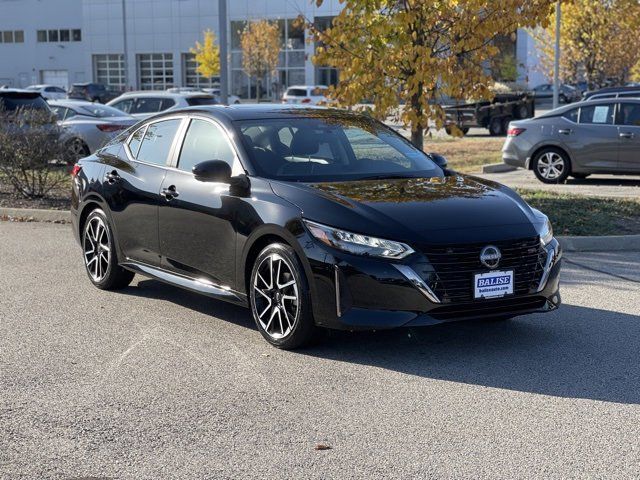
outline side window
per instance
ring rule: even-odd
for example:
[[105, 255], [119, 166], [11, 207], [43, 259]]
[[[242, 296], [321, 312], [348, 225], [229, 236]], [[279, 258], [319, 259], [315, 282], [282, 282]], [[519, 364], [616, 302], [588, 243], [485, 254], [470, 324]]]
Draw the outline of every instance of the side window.
[[565, 112], [562, 116], [562, 117], [575, 123], [579, 122], [578, 121], [578, 116], [579, 110], [578, 108], [574, 108]]
[[640, 103], [624, 103], [620, 105], [620, 111], [618, 117], [618, 123], [622, 125], [631, 126], [640, 126]]
[[156, 122], [149, 124], [146, 131], [137, 155], [137, 160], [153, 164], [164, 166], [167, 160], [172, 143], [182, 119], [173, 119]]
[[131, 111], [133, 103], [133, 99], [127, 99], [119, 101], [113, 104], [112, 107], [127, 113], [131, 113]]
[[77, 115], [77, 112], [70, 108], [69, 108], [66, 110], [65, 119], [66, 120]]
[[201, 162], [211, 160], [221, 160], [226, 162], [233, 168], [235, 155], [230, 145], [226, 135], [220, 128], [213, 124], [203, 120], [195, 119], [192, 120], [186, 133], [180, 154], [178, 165], [178, 169], [189, 172], [192, 171], [193, 166]]
[[613, 124], [614, 108], [614, 104], [601, 105], [585, 106], [581, 108], [579, 123], [583, 124]]
[[132, 155], [136, 159], [138, 152], [145, 130], [146, 126], [143, 126], [136, 131], [132, 136], [129, 141], [128, 145]]
[[169, 98], [165, 98], [161, 100], [160, 106], [160, 110], [158, 111], [164, 111], [174, 106], [175, 105], [175, 101], [173, 99]]
[[66, 113], [67, 109], [65, 107], [57, 106], [51, 106], [51, 109], [56, 116], [59, 121], [63, 121], [65, 118]]
[[162, 98], [154, 98], [152, 97], [146, 98], [138, 98], [136, 103], [133, 108], [131, 113], [141, 114], [139, 113], [156, 113], [160, 111], [160, 107], [162, 102]]

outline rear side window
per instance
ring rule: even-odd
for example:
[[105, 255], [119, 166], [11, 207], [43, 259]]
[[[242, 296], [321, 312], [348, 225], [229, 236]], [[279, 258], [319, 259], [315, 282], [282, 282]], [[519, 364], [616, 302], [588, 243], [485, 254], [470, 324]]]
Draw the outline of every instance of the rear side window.
[[314, 96], [325, 96], [327, 88], [317, 87], [313, 89], [312, 88], [311, 95]]
[[191, 106], [213, 105], [217, 104], [215, 98], [211, 97], [191, 97], [186, 99], [187, 104]]
[[580, 115], [580, 124], [613, 124], [614, 116], [614, 104], [606, 104], [604, 105], [597, 105], [582, 107]]
[[577, 108], [566, 111], [562, 116], [562, 117], [575, 123], [579, 122], [578, 121], [578, 116], [579, 110], [580, 109]]
[[147, 128], [136, 158], [140, 161], [162, 166], [166, 165], [167, 160], [172, 143], [182, 119], [173, 119], [151, 123]]
[[126, 113], [130, 113], [134, 102], [133, 99], [125, 99], [110, 105], [114, 108]]
[[161, 104], [163, 99], [151, 97], [145, 98], [138, 98], [136, 102], [131, 111], [131, 113], [139, 114], [152, 113], [156, 113], [160, 111]]
[[303, 89], [292, 88], [288, 89], [286, 94], [289, 96], [299, 97], [303, 97], [307, 96], [307, 92], [306, 89]]
[[634, 103], [624, 103], [620, 105], [619, 119], [618, 123], [622, 125], [633, 126], [640, 126], [640, 104]]
[[169, 98], [163, 98], [161, 102], [160, 107], [160, 111], [164, 111], [174, 106], [176, 102], [173, 99]]
[[221, 160], [227, 162], [233, 169], [233, 164], [235, 156], [233, 151], [225, 134], [220, 128], [213, 124], [204, 120], [194, 119], [190, 124], [183, 143], [179, 159], [178, 166], [180, 170], [191, 172], [193, 167], [200, 162], [212, 160]]
[[146, 126], [139, 129], [134, 133], [129, 141], [128, 145], [132, 155], [136, 159], [138, 152], [143, 137], [145, 132]]
[[633, 98], [640, 97], [640, 91], [635, 91], [633, 92], [628, 92], [619, 94], [618, 98]]

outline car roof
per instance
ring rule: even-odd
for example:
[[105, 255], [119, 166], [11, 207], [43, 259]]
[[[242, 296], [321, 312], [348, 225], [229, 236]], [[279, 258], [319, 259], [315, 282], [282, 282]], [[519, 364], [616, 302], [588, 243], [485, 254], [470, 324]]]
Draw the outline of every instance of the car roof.
[[590, 106], [613, 103], [621, 102], [628, 103], [640, 103], [640, 98], [626, 98], [622, 99], [616, 98], [609, 98], [605, 99], [599, 99], [583, 101], [572, 103], [547, 112], [534, 118], [544, 118], [556, 116], [560, 115], [570, 110], [584, 106]]
[[302, 89], [305, 88], [329, 88], [325, 85], [292, 85], [288, 87], [287, 88], [287, 89], [298, 88]]
[[171, 92], [163, 90], [142, 90], [138, 91], [126, 92], [122, 94], [115, 100], [120, 99], [131, 97], [155, 97], [178, 98], [203, 97], [208, 98], [213, 96], [208, 93], [201, 91], [179, 92]]
[[95, 103], [90, 101], [75, 99], [57, 99], [53, 100], [48, 100], [49, 105], [70, 106], [74, 106], [78, 107], [87, 106], [93, 105]]
[[[315, 106], [303, 106], [284, 104], [239, 104], [235, 105], [212, 105], [187, 107], [166, 112], [167, 115], [173, 115], [183, 113], [194, 113], [198, 112], [211, 115], [215, 117], [223, 117], [231, 121], [292, 118], [311, 117], [318, 117], [353, 116], [358, 114], [345, 110]], [[156, 115], [155, 119], [160, 118]]]

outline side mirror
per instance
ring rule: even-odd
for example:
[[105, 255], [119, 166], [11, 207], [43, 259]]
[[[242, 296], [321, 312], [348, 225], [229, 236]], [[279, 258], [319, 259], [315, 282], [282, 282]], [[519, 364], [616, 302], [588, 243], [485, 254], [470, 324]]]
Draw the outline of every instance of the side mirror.
[[431, 157], [431, 158], [439, 167], [443, 169], [447, 169], [448, 165], [448, 161], [447, 161], [446, 157], [436, 153], [431, 153], [431, 152], [427, 154]]
[[193, 167], [192, 171], [197, 180], [225, 183], [230, 184], [231, 180], [232, 170], [228, 163], [220, 160], [209, 160], [197, 164]]

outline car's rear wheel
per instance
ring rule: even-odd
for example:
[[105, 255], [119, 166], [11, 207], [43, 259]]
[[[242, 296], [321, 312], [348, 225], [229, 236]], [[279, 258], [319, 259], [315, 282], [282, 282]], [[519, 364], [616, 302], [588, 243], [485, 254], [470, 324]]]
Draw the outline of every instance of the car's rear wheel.
[[503, 126], [503, 122], [501, 118], [495, 118], [491, 119], [488, 129], [491, 136], [499, 136], [504, 134]]
[[82, 237], [82, 242], [84, 262], [87, 273], [92, 283], [100, 289], [111, 290], [119, 289], [128, 286], [134, 277], [134, 273], [119, 266], [117, 256], [113, 234], [106, 216], [101, 209], [95, 209], [89, 215], [85, 222]]
[[318, 332], [312, 316], [308, 283], [300, 262], [292, 248], [280, 243], [273, 243], [262, 250], [254, 262], [250, 282], [250, 303], [253, 317], [260, 332], [270, 344], [283, 349], [291, 349], [303, 346], [311, 342]]
[[89, 149], [82, 139], [78, 138], [73, 138], [67, 142], [66, 147], [68, 159], [68, 163], [74, 163], [81, 158], [88, 156], [90, 153]]
[[545, 148], [538, 153], [533, 160], [533, 169], [537, 178], [544, 183], [551, 184], [563, 183], [571, 172], [570, 161], [566, 154], [559, 149], [551, 148]]

